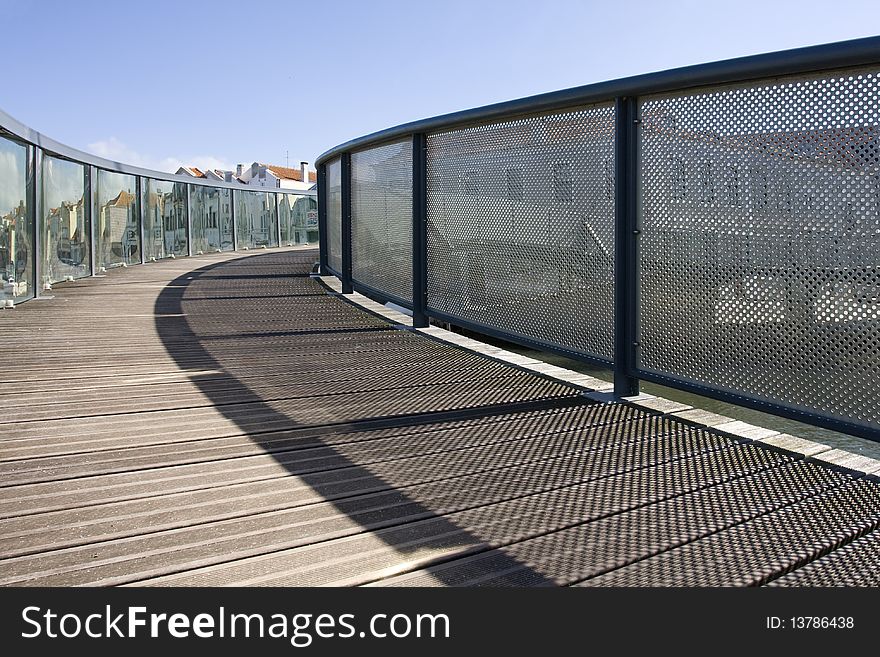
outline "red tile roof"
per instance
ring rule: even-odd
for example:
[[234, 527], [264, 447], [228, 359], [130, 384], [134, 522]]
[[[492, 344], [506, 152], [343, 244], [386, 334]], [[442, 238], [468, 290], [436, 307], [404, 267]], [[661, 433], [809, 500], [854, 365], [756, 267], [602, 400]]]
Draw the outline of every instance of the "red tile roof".
[[[261, 162], [261, 166], [264, 166], [279, 178], [298, 181], [302, 182], [302, 175], [300, 169], [289, 168], [275, 165], [263, 164]], [[317, 181], [316, 175], [316, 171], [309, 171], [308, 175], [309, 181], [313, 183]]]
[[115, 198], [110, 200], [107, 205], [110, 205], [118, 207], [127, 207], [133, 205], [135, 199], [134, 194], [132, 194], [127, 191], [123, 190]]

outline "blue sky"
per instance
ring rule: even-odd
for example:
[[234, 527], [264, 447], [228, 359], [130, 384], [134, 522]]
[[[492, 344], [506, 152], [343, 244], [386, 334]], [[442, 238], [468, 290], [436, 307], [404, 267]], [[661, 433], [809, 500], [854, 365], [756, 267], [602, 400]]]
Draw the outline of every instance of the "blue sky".
[[24, 123], [71, 146], [133, 164], [173, 171], [179, 163], [225, 167], [256, 160], [278, 164], [313, 161], [323, 150], [353, 137], [411, 120], [523, 96], [630, 75], [744, 55], [880, 34], [880, 3], [865, 0], [696, 2], [675, 0], [622, 2], [558, 0], [363, 2], [242, 1], [0, 0], [4, 61], [0, 107]]

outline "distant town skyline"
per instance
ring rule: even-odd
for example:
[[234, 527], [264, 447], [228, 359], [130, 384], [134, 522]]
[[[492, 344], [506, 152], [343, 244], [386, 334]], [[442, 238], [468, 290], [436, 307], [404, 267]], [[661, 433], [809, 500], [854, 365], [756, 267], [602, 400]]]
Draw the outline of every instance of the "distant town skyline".
[[174, 173], [188, 176], [198, 179], [206, 179], [223, 182], [235, 182], [254, 187], [274, 189], [290, 189], [304, 191], [316, 188], [317, 180], [317, 173], [308, 161], [301, 161], [299, 167], [293, 168], [282, 165], [276, 165], [254, 161], [246, 166], [241, 163], [236, 165], [235, 169], [226, 169], [216, 168], [204, 170], [194, 166], [179, 167]]
[[[8, 28], [4, 43], [8, 52], [28, 53], [5, 71], [0, 107], [24, 123], [68, 145], [120, 162], [171, 172], [182, 166], [227, 170], [256, 161], [298, 167], [301, 160], [313, 164], [319, 153], [350, 138], [411, 120], [523, 96], [678, 66], [873, 35], [880, 24], [880, 7], [867, 1], [839, 0], [829, 12], [825, 3], [744, 0], [736, 5], [685, 0], [661, 4], [637, 0], [623, 11], [619, 5], [559, 0], [535, 1], [414, 3], [390, 0], [365, 3], [342, 0], [323, 6], [266, 0], [257, 12], [227, 0], [180, 3], [156, 0], [146, 5], [127, 3], [0, 0], [0, 11]], [[51, 44], [69, 43], [76, 34], [74, 56], [61, 56]]]

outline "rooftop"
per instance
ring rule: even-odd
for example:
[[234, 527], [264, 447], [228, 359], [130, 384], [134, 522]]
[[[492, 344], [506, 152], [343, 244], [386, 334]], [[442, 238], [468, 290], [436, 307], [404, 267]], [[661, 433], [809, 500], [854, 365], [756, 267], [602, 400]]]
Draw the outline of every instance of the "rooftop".
[[[289, 168], [276, 165], [266, 164], [260, 163], [273, 173], [280, 178], [302, 182], [302, 173], [300, 169]], [[309, 171], [309, 182], [313, 183], [317, 181], [316, 171]]]

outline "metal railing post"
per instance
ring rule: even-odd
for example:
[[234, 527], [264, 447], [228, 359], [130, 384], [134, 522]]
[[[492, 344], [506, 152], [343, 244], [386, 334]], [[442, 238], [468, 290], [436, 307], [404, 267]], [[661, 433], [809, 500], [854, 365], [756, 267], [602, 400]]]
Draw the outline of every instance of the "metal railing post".
[[[229, 189], [230, 211], [230, 217], [232, 237], [232, 251], [238, 251], [238, 234], [236, 220], [236, 194], [237, 190], [233, 189]], [[219, 214], [220, 203], [222, 203], [222, 195], [218, 205], [218, 212]]]
[[87, 175], [88, 179], [87, 194], [87, 200], [89, 207], [90, 266], [90, 272], [92, 276], [97, 275], [98, 271], [97, 236], [97, 226], [100, 214], [97, 210], [96, 194], [97, 174], [96, 168], [92, 166], [87, 166]]
[[136, 204], [135, 206], [137, 218], [140, 243], [140, 261], [143, 265], [147, 260], [146, 249], [145, 217], [147, 210], [144, 202], [144, 179], [139, 176], [136, 179]]
[[322, 163], [318, 168], [317, 174], [318, 192], [318, 224], [319, 246], [319, 274], [323, 275], [327, 275], [328, 259], [328, 243], [326, 213], [327, 209], [326, 166]]
[[276, 245], [279, 249], [282, 246], [281, 241], [281, 230], [280, 221], [281, 223], [280, 213], [279, 192], [273, 193], [275, 208], [275, 225], [277, 242]]
[[351, 154], [347, 152], [341, 156], [341, 201], [342, 209], [341, 226], [342, 240], [342, 294], [353, 294], [352, 271], [352, 221], [351, 198]]
[[187, 184], [184, 184], [184, 188], [185, 200], [184, 204], [185, 220], [185, 226], [187, 242], [187, 256], [194, 256], [193, 241], [192, 216], [190, 198], [191, 185]]
[[42, 233], [41, 226], [43, 222], [42, 199], [42, 150], [35, 146], [30, 146], [28, 150], [28, 167], [30, 167], [30, 174], [27, 178], [27, 188], [29, 215], [33, 220], [33, 244], [32, 248], [33, 260], [32, 270], [34, 275], [34, 298], [38, 297], [43, 293], [44, 277]]
[[412, 294], [413, 310], [412, 327], [421, 328], [429, 326], [429, 319], [426, 312], [427, 304], [427, 156], [426, 134], [416, 132], [413, 136], [412, 207], [413, 218], [412, 229], [412, 268], [413, 290]]
[[618, 97], [615, 101], [615, 241], [614, 282], [615, 333], [614, 350], [614, 395], [620, 398], [639, 394], [639, 381], [634, 375], [636, 364], [638, 295], [637, 272], [638, 225], [636, 197], [637, 192], [636, 183], [638, 150], [637, 135], [637, 103], [634, 97]]

